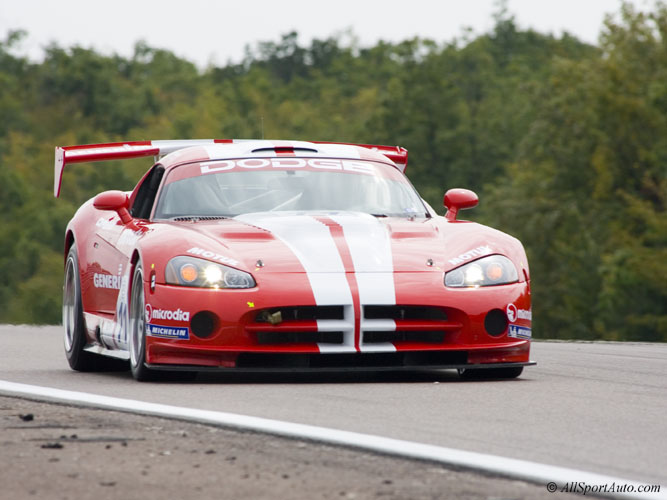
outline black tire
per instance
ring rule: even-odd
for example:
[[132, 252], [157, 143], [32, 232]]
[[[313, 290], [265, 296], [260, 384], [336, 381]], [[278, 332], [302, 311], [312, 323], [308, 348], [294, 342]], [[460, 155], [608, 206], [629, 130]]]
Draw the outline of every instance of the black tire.
[[198, 372], [182, 371], [166, 371], [149, 369], [146, 365], [146, 336], [145, 303], [142, 263], [138, 262], [133, 273], [132, 285], [130, 291], [129, 318], [129, 340], [130, 366], [133, 377], [138, 381], [193, 381], [196, 377]]
[[145, 366], [146, 350], [146, 333], [144, 287], [142, 266], [140, 262], [137, 262], [133, 274], [130, 292], [129, 315], [129, 339], [130, 366], [133, 377], [138, 381], [149, 381], [156, 380], [158, 373]]
[[468, 380], [484, 380], [507, 379], [513, 379], [519, 377], [523, 371], [523, 367], [518, 367], [497, 368], [485, 369], [459, 369], [458, 372], [461, 379]]
[[72, 369], [78, 371], [95, 371], [103, 369], [100, 356], [83, 350], [88, 343], [82, 305], [78, 259], [76, 247], [73, 243], [67, 256], [64, 279], [62, 319], [65, 332], [64, 341], [65, 353], [69, 364]]

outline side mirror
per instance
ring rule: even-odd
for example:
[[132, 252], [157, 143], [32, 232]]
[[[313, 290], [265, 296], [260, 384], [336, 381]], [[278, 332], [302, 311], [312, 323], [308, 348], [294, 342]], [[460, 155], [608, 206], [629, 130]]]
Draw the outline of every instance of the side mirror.
[[445, 217], [448, 221], [455, 221], [459, 210], [471, 208], [475, 207], [479, 201], [478, 196], [472, 190], [457, 188], [455, 189], [451, 189], [446, 192], [444, 198], [444, 205], [448, 210]]
[[106, 191], [99, 194], [94, 198], [93, 203], [94, 207], [100, 210], [112, 210], [117, 212], [123, 224], [127, 224], [133, 220], [128, 210], [129, 203], [129, 199], [126, 193], [116, 190]]

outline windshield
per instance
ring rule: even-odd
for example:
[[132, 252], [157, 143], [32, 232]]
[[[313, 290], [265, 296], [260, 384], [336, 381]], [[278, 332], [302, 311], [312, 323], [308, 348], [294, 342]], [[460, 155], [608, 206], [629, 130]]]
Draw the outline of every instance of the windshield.
[[298, 158], [282, 159], [267, 159], [229, 160], [179, 166], [169, 172], [156, 207], [155, 218], [162, 219], [191, 216], [218, 216], [231, 217], [247, 213], [271, 211], [357, 211], [379, 216], [425, 217], [429, 215], [421, 199], [407, 179], [396, 168], [383, 164], [358, 160], [302, 159]]

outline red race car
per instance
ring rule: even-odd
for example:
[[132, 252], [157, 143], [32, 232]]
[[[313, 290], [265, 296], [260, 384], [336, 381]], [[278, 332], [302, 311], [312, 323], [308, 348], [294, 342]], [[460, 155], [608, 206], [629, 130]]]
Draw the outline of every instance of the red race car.
[[129, 142], [56, 148], [54, 194], [58, 197], [64, 167], [71, 163], [154, 156], [156, 161], [131, 192], [105, 191], [82, 205], [66, 228], [64, 251], [65, 263], [63, 313], [66, 356], [71, 367], [82, 372], [105, 368], [103, 355], [127, 361], [136, 380], [150, 380], [162, 371], [245, 370], [377, 370], [454, 368], [464, 377], [515, 378], [530, 364], [531, 314], [530, 275], [522, 243], [502, 232], [456, 218], [459, 210], [477, 205], [477, 195], [464, 189], [451, 189], [443, 198], [448, 213], [441, 218], [424, 202], [404, 175], [408, 151], [399, 147], [291, 141], [194, 140]]

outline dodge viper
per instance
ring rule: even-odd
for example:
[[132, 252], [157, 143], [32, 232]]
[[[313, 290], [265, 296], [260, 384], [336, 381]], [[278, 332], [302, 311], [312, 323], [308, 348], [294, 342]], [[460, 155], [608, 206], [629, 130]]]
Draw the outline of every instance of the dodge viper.
[[59, 196], [64, 168], [68, 164], [154, 156], [152, 165], [131, 192], [105, 191], [82, 205], [67, 226], [64, 239], [63, 325], [65, 354], [72, 369], [82, 371], [102, 370], [108, 357], [129, 367], [136, 380], [151, 380], [164, 371], [191, 373], [210, 370], [282, 371], [457, 369], [462, 377], [516, 378], [530, 362], [531, 320], [530, 274], [524, 249], [518, 240], [500, 231], [459, 219], [459, 212], [479, 203], [475, 192], [450, 188], [443, 197], [447, 215], [441, 217], [421, 198], [404, 174], [408, 151], [400, 147], [293, 141], [243, 140], [181, 140], [132, 142], [56, 147], [54, 195]]

